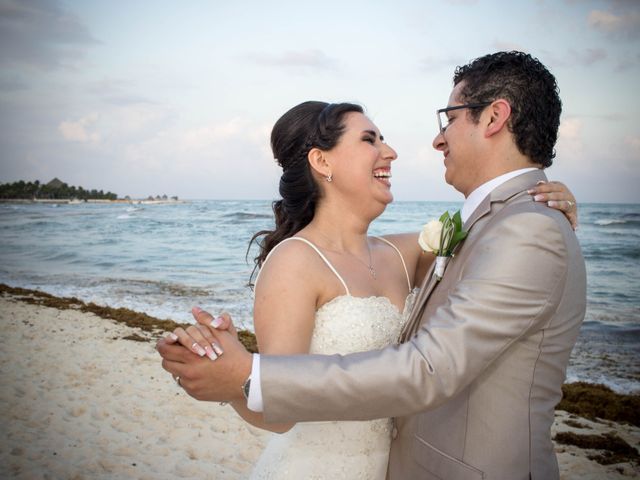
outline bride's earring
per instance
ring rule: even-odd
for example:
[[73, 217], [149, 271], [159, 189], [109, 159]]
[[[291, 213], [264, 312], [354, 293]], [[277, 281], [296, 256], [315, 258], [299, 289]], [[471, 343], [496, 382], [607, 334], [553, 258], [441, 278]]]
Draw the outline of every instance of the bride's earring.
[[332, 182], [332, 174], [330, 173], [325, 177], [327, 182], [330, 183]]

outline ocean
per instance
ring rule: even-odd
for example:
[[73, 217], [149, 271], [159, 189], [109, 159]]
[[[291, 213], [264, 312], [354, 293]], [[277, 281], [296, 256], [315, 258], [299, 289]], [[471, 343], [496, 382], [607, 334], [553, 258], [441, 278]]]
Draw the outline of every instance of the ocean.
[[[154, 205], [100, 204], [0, 204], [0, 282], [14, 286], [41, 290], [59, 296], [72, 296], [99, 304], [142, 311], [154, 316], [182, 322], [193, 321], [189, 310], [196, 304], [212, 312], [228, 310], [239, 327], [252, 329], [252, 294], [247, 285], [253, 266], [254, 250], [246, 257], [248, 242], [254, 232], [272, 226], [270, 201], [222, 201], [204, 200]], [[606, 384], [620, 393], [640, 393], [640, 204], [581, 204], [578, 237], [586, 260], [588, 276], [588, 301], [586, 318], [568, 368], [567, 381], [582, 380]], [[458, 210], [462, 203], [440, 202], [396, 202], [372, 225], [371, 234], [417, 231], [428, 220], [438, 216], [445, 210]]]

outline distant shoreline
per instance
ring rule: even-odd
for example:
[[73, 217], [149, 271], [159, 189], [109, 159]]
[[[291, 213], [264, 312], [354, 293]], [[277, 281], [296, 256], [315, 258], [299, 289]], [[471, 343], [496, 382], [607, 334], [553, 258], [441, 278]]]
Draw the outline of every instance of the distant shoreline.
[[184, 204], [189, 202], [185, 200], [165, 199], [118, 199], [114, 200], [100, 199], [88, 199], [84, 200], [72, 199], [66, 198], [68, 199], [0, 199], [0, 203], [19, 204], [68, 204], [72, 205], [89, 204], [120, 204], [143, 205], [174, 204]]

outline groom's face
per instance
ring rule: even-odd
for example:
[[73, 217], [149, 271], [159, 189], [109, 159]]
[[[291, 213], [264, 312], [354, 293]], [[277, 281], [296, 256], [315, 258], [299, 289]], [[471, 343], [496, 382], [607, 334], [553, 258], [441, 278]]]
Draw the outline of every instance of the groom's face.
[[[438, 133], [433, 142], [433, 147], [437, 150], [442, 151], [444, 155], [445, 175], [445, 180], [457, 190], [467, 196], [479, 185], [480, 172], [482, 171], [482, 163], [478, 154], [481, 148], [482, 134], [479, 127], [479, 123], [474, 123], [469, 116], [466, 108], [446, 112], [448, 119], [448, 125], [444, 131]], [[447, 107], [462, 105], [466, 103], [460, 100], [459, 93], [465, 82], [461, 82], [452, 90]]]

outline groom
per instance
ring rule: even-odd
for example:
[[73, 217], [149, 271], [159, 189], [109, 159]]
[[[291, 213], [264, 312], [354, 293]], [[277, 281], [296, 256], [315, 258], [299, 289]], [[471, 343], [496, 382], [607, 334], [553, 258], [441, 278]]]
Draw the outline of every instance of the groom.
[[[361, 420], [396, 416], [388, 470], [388, 479], [558, 479], [558, 468], [550, 433], [570, 353], [585, 313], [585, 266], [576, 237], [564, 215], [533, 201], [526, 190], [545, 178], [542, 169], [552, 164], [561, 108], [554, 76], [534, 58], [519, 52], [501, 52], [481, 57], [456, 70], [448, 106], [438, 111], [440, 131], [432, 144], [445, 155], [446, 181], [467, 197], [461, 212], [468, 238], [459, 246], [439, 283], [430, 273], [425, 280], [403, 336], [404, 343], [381, 350], [341, 356], [251, 356], [224, 330], [216, 335], [225, 352], [216, 362], [204, 361], [187, 351], [160, 341], [159, 348], [165, 369], [189, 379], [188, 394], [203, 400], [228, 400], [242, 397], [241, 384], [249, 395], [249, 408], [264, 412], [266, 421]], [[204, 311], [198, 321], [211, 319]]]

